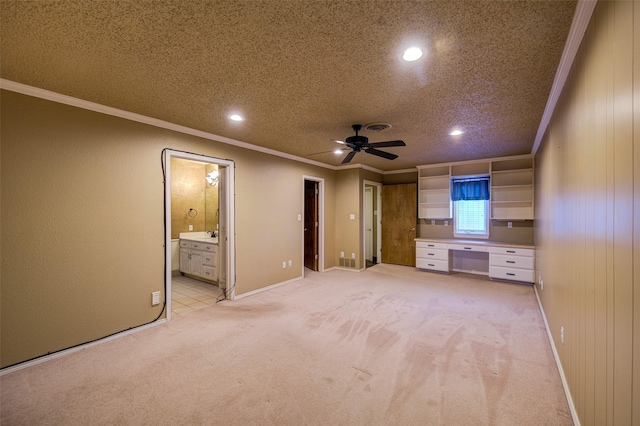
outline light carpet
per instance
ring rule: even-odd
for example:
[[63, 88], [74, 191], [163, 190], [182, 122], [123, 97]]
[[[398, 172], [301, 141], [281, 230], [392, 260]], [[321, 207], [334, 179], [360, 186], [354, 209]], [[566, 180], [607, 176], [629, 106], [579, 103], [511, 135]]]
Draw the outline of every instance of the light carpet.
[[337, 270], [322, 273], [310, 272], [302, 280], [245, 298], [177, 316], [167, 324], [141, 331], [0, 377], [2, 425], [236, 425], [569, 425], [573, 423], [532, 286], [489, 281], [486, 277], [457, 274], [449, 276], [417, 271], [409, 267], [381, 264], [359, 273]]

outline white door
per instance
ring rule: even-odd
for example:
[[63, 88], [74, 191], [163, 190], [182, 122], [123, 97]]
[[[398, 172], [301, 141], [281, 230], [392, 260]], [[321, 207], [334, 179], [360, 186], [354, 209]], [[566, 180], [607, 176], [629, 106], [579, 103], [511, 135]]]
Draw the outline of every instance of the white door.
[[365, 259], [373, 262], [373, 188], [370, 186], [365, 186], [365, 193], [364, 201], [365, 205], [364, 208], [365, 226]]

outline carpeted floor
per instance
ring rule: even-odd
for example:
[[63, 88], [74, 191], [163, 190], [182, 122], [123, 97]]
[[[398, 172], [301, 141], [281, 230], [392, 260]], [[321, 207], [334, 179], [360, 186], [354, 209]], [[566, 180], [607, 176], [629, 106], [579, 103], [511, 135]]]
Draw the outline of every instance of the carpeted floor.
[[303, 280], [246, 298], [212, 306], [175, 318], [170, 322], [0, 377], [2, 425], [186, 425], [190, 424], [251, 425], [568, 425], [573, 424], [534, 293], [531, 286], [494, 282], [483, 277], [455, 274], [450, 276], [421, 272], [409, 267], [380, 264], [359, 273], [337, 270], [324, 273], [310, 272]]

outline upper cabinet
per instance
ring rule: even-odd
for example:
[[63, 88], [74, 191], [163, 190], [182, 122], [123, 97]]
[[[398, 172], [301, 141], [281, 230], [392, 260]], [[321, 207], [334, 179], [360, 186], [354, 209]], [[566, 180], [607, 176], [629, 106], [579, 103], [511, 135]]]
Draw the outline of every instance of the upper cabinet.
[[495, 161], [491, 162], [491, 218], [501, 220], [534, 220], [533, 158], [524, 158], [519, 159]]
[[418, 166], [418, 217], [425, 219], [448, 219], [452, 217], [452, 212], [450, 196], [450, 182], [451, 178], [449, 165], [444, 166], [440, 165], [438, 166]]
[[455, 163], [418, 166], [418, 217], [422, 219], [449, 219], [453, 217], [453, 213], [450, 191], [451, 178], [469, 176], [467, 177], [489, 176], [491, 188], [491, 204], [490, 215], [491, 219], [500, 220], [534, 220], [533, 157], [525, 156], [508, 157]]

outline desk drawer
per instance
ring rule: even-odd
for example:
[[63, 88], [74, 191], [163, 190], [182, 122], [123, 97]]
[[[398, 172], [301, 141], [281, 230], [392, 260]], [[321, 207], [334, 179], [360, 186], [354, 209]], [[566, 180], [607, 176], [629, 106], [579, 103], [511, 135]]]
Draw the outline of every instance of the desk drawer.
[[439, 249], [444, 249], [446, 250], [448, 248], [446, 243], [426, 242], [422, 241], [418, 241], [417, 243], [416, 241], [416, 248]]
[[449, 251], [446, 249], [442, 249], [424, 248], [416, 247], [416, 258], [419, 258], [428, 260], [432, 259], [441, 260], [449, 260]]
[[416, 267], [420, 269], [426, 269], [440, 271], [450, 273], [449, 260], [444, 260], [426, 259], [416, 258]]
[[489, 266], [489, 274], [490, 278], [494, 278], [498, 279], [518, 281], [530, 283], [534, 283], [535, 279], [535, 274], [533, 270], [520, 269], [497, 266]]
[[512, 268], [518, 268], [527, 269], [531, 270], [534, 269], [534, 257], [521, 256], [513, 255], [503, 255], [490, 253], [490, 266], [500, 266]]
[[513, 256], [524, 256], [533, 257], [535, 253], [534, 249], [513, 248], [507, 247], [489, 247], [489, 252], [492, 254], [499, 254]]
[[448, 247], [450, 250], [467, 251], [483, 252], [487, 252], [487, 247], [478, 245], [474, 245], [454, 244], [449, 244]]

